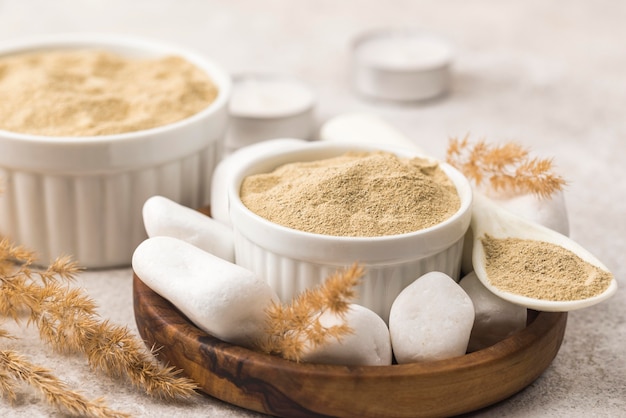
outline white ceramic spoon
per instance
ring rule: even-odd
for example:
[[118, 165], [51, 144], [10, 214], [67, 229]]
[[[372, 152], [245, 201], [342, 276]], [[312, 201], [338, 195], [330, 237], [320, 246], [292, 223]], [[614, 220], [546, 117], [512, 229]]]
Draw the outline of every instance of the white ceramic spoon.
[[558, 245], [578, 255], [581, 259], [605, 271], [610, 272], [597, 258], [581, 246], [569, 238], [544, 226], [528, 221], [509, 212], [479, 193], [474, 192], [474, 197], [471, 226], [473, 233], [473, 246], [472, 259], [474, 270], [481, 282], [492, 292], [503, 299], [522, 306], [540, 311], [565, 312], [588, 307], [605, 300], [614, 294], [617, 289], [617, 283], [614, 277], [608, 288], [602, 293], [590, 298], [568, 301], [556, 301], [536, 299], [504, 291], [492, 285], [485, 267], [486, 263], [485, 254], [481, 239], [487, 234], [495, 238], [515, 238], [542, 241]]

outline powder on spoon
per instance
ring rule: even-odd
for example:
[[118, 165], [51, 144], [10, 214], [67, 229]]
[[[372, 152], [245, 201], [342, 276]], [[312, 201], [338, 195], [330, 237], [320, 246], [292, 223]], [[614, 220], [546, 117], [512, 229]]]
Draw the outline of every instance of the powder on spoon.
[[270, 173], [253, 175], [244, 179], [240, 192], [242, 202], [253, 212], [275, 223], [298, 230], [326, 235], [340, 236], [367, 237], [409, 233], [441, 223], [460, 209], [460, 199], [454, 185], [437, 163], [422, 158], [402, 159], [389, 152], [353, 152], [332, 158], [310, 162], [300, 162], [283, 165]]
[[613, 278], [611, 274], [585, 261], [572, 252], [560, 246], [547, 242], [515, 238], [507, 238], [499, 239], [486, 234], [481, 240], [484, 249], [486, 261], [485, 267], [490, 283], [495, 287], [503, 291], [536, 299], [556, 301], [568, 301], [584, 299], [599, 295], [607, 289]]

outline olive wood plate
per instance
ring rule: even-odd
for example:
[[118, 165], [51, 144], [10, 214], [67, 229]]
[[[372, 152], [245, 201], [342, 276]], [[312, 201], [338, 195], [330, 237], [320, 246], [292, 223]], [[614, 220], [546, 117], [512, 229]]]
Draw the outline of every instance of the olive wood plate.
[[135, 317], [139, 332], [148, 347], [159, 347], [158, 356], [164, 362], [182, 369], [206, 394], [244, 408], [281, 417], [422, 417], [449, 416], [473, 411], [505, 399], [521, 390], [538, 378], [554, 359], [561, 345], [566, 327], [567, 313], [529, 312], [529, 320], [526, 328], [488, 348], [455, 358], [430, 362], [385, 366], [344, 366], [298, 363], [226, 343], [205, 333], [195, 326], [169, 302], [153, 291], [134, 274], [133, 287]]

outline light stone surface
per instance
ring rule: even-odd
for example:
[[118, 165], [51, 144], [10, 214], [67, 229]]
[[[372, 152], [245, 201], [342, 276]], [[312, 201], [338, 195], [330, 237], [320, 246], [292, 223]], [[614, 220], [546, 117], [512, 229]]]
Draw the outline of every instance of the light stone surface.
[[[449, 137], [485, 138], [490, 141], [518, 140], [540, 156], [553, 157], [558, 170], [569, 182], [565, 192], [570, 222], [570, 236], [595, 254], [614, 272], [620, 286], [617, 294], [605, 303], [569, 314], [566, 336], [558, 355], [545, 373], [525, 390], [492, 407], [468, 415], [474, 417], [618, 417], [626, 415], [626, 230], [626, 164], [626, 57], [623, 40], [626, 36], [626, 2], [615, 0], [496, 1], [412, 0], [358, 1], [309, 0], [297, 2], [278, 0], [263, 2], [248, 0], [211, 1], [139, 0], [0, 0], [0, 41], [37, 34], [72, 32], [105, 32], [126, 33], [170, 41], [194, 48], [219, 62], [232, 73], [263, 71], [287, 73], [309, 81], [318, 94], [317, 123], [344, 112], [371, 112], [384, 119], [433, 156], [443, 157]], [[451, 94], [442, 99], [414, 105], [397, 105], [362, 99], [353, 93], [349, 70], [351, 38], [364, 29], [400, 25], [417, 25], [448, 38], [456, 47]], [[21, 339], [0, 342], [5, 347], [16, 349], [35, 362], [52, 369], [71, 386], [93, 397], [104, 396], [111, 407], [143, 417], [254, 417], [262, 416], [204, 396], [190, 404], [178, 405], [153, 400], [131, 388], [90, 372], [82, 358], [52, 354], [40, 344], [36, 334], [5, 321], [3, 326]], [[77, 280], [98, 303], [101, 316], [135, 329], [132, 306], [131, 273], [129, 269], [87, 271]], [[0, 417], [61, 417], [32, 392], [24, 388], [14, 408], [0, 400]]]
[[302, 356], [302, 360], [308, 362], [322, 364], [353, 365], [388, 366], [392, 364], [392, 350], [388, 326], [384, 320], [373, 311], [363, 306], [351, 303], [350, 308], [343, 318], [337, 314], [327, 311], [320, 317], [320, 323], [326, 328], [345, 324], [350, 327], [351, 333], [344, 335], [339, 339], [331, 338], [322, 345], [314, 347], [306, 347]]
[[201, 249], [229, 262], [235, 263], [234, 247], [232, 230], [224, 224], [193, 209], [189, 208], [162, 196], [152, 196], [143, 204], [142, 218], [148, 237], [167, 236], [182, 240]]
[[516, 305], [497, 296], [488, 290], [477, 277], [474, 271], [463, 277], [459, 282], [460, 286], [472, 300], [475, 316], [467, 349], [468, 352], [476, 351], [493, 345], [526, 326], [528, 310], [522, 306]]
[[157, 236], [145, 240], [137, 246], [132, 258], [132, 269], [145, 284], [174, 305], [192, 322], [200, 329], [226, 342], [251, 348], [264, 337], [265, 317], [264, 312], [273, 303], [278, 302], [278, 297], [269, 284], [247, 269], [218, 257], [182, 240], [167, 236]]
[[423, 275], [402, 290], [391, 306], [389, 317], [389, 328], [394, 355], [398, 364], [404, 364], [448, 359], [464, 355], [467, 350], [475, 314], [472, 300], [454, 279], [442, 272], [433, 271]]
[[567, 203], [565, 202], [564, 193], [560, 191], [546, 198], [538, 196], [532, 193], [517, 195], [510, 197], [495, 197], [493, 200], [507, 210], [518, 216], [537, 223], [553, 230], [567, 236], [569, 233], [569, 221], [567, 211]]

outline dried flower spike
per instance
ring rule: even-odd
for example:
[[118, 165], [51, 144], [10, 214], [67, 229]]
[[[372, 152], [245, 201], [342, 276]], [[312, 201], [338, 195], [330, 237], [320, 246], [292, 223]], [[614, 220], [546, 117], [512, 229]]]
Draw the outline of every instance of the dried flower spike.
[[25, 383], [42, 393], [48, 403], [74, 416], [87, 416], [103, 418], [124, 418], [131, 416], [128, 414], [112, 410], [105, 405], [103, 399], [89, 400], [79, 393], [71, 390], [60, 380], [53, 376], [50, 371], [30, 363], [20, 355], [12, 351], [0, 350], [0, 394], [5, 395], [11, 402], [16, 399], [15, 388], [20, 381]]
[[[95, 303], [80, 289], [71, 287], [69, 283], [80, 270], [77, 264], [67, 257], [61, 257], [42, 270], [31, 268], [36, 260], [33, 253], [4, 239], [0, 239], [0, 315], [11, 318], [18, 323], [23, 316], [39, 330], [40, 339], [59, 352], [84, 354], [93, 370], [104, 372], [110, 376], [125, 379], [148, 394], [165, 399], [188, 398], [195, 395], [196, 385], [189, 379], [179, 376], [179, 371], [159, 365], [153, 355], [154, 351], [147, 351], [142, 342], [133, 335], [128, 328], [114, 325], [98, 317]], [[103, 417], [121, 417], [126, 415], [108, 409], [101, 400], [90, 402], [58, 382], [50, 372], [29, 363], [14, 352], [0, 351], [0, 393], [10, 400], [15, 398], [15, 380], [21, 380], [39, 390], [50, 404], [77, 415]], [[11, 338], [10, 334], [0, 328], [0, 338]]]
[[543, 197], [548, 197], [563, 188], [566, 183], [564, 179], [552, 172], [552, 159], [530, 158], [528, 150], [516, 143], [511, 142], [498, 146], [487, 144], [483, 139], [471, 145], [467, 136], [461, 140], [454, 138], [450, 139], [446, 155], [446, 161], [461, 171], [469, 180], [474, 182], [477, 187], [486, 185], [496, 192], [502, 190], [520, 193], [533, 193]]
[[349, 311], [349, 303], [355, 296], [355, 288], [363, 275], [363, 269], [356, 264], [349, 268], [337, 272], [326, 279], [323, 284], [312, 290], [307, 290], [298, 295], [288, 304], [274, 304], [266, 310], [267, 339], [260, 343], [260, 349], [267, 353], [278, 355], [290, 360], [298, 361], [306, 348], [323, 345], [330, 338], [341, 339], [342, 336], [350, 334], [353, 330], [345, 323], [331, 327], [324, 327], [320, 322], [320, 318], [326, 311], [342, 317]]

